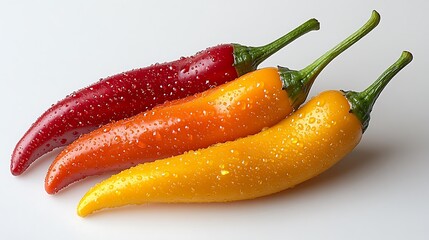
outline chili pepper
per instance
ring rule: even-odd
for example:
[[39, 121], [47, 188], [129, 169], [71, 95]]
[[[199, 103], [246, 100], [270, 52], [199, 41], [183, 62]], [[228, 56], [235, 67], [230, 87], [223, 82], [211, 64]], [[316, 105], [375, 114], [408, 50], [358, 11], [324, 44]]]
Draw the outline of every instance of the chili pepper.
[[131, 118], [116, 122], [105, 126], [81, 137], [61, 152], [51, 165], [45, 179], [45, 188], [48, 193], [52, 194], [72, 183], [88, 176], [101, 174], [107, 172], [123, 170], [137, 164], [180, 154], [186, 151], [200, 149], [216, 143], [229, 141], [260, 132], [262, 128], [272, 126], [287, 116], [304, 101], [312, 84], [317, 76], [329, 62], [372, 30], [379, 23], [379, 15], [375, 12], [364, 26], [307, 67], [300, 71], [296, 71], [285, 68], [266, 68], [249, 73], [233, 81], [206, 92], [171, 103], [137, 115]]
[[377, 98], [391, 78], [412, 60], [412, 55], [404, 51], [399, 60], [383, 73], [380, 78], [364, 91], [358, 92], [326, 91], [315, 97], [293, 114], [276, 125], [258, 134], [230, 142], [216, 145], [202, 150], [192, 151], [182, 155], [136, 166], [113, 176], [92, 188], [80, 201], [77, 211], [80, 216], [85, 216], [97, 210], [131, 204], [140, 204], [152, 202], [220, 202], [250, 199], [275, 193], [294, 186], [323, 172], [334, 164], [355, 148], [368, 125], [370, 113]]
[[185, 58], [175, 61], [161, 64], [157, 64], [144, 68], [133, 70], [109, 77], [71, 94], [44, 112], [23, 136], [16, 146], [12, 155], [11, 164], [11, 171], [13, 175], [19, 175], [27, 169], [29, 165], [42, 155], [58, 147], [66, 145], [78, 138], [82, 134], [87, 133], [107, 123], [126, 118], [150, 109], [159, 104], [191, 95], [232, 80], [257, 68], [260, 63], [286, 45], [309, 31], [319, 29], [318, 20], [312, 19], [270, 44], [260, 47], [248, 47], [237, 44], [224, 44], [204, 50], [191, 57]]

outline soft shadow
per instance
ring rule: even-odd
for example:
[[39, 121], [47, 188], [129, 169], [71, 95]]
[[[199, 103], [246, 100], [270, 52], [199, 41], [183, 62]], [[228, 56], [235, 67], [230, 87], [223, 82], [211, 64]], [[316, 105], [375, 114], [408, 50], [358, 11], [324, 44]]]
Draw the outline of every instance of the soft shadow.
[[322, 188], [327, 185], [335, 184], [335, 182], [344, 180], [348, 178], [351, 178], [355, 175], [365, 176], [366, 171], [375, 168], [382, 168], [388, 163], [390, 156], [395, 155], [395, 152], [400, 150], [397, 146], [382, 143], [375, 145], [362, 145], [349, 154], [332, 167], [318, 176], [300, 184], [295, 187], [273, 195], [261, 198], [262, 201], [269, 201], [278, 198], [283, 198], [294, 197], [294, 195], [300, 195], [318, 188]]

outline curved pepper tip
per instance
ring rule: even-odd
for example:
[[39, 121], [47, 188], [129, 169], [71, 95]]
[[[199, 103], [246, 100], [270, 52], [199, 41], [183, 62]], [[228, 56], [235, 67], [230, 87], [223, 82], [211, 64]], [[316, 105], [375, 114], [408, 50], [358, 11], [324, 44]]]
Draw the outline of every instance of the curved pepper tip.
[[52, 174], [51, 167], [48, 171], [46, 176], [45, 177], [45, 183], [44, 188], [45, 186], [45, 191], [49, 194], [54, 194], [58, 192], [59, 191], [57, 177]]
[[34, 161], [38, 155], [33, 153], [31, 147], [33, 146], [28, 146], [24, 145], [29, 141], [24, 137], [18, 143], [15, 147], [13, 151], [11, 156], [10, 167], [11, 174], [15, 176], [18, 176], [25, 172]]
[[88, 201], [88, 200], [84, 198], [86, 197], [82, 198], [77, 207], [77, 212], [78, 216], [83, 217], [85, 217], [94, 212], [95, 210], [91, 203], [91, 201]]
[[12, 175], [14, 176], [18, 176], [22, 174], [23, 171], [19, 170], [19, 168], [18, 168], [12, 164], [11, 165], [10, 170]]
[[[60, 160], [59, 162], [58, 159], [62, 159], [61, 156], [62, 156], [64, 151], [63, 150], [56, 158], [50, 166], [46, 174], [44, 183], [45, 189], [45, 191], [49, 194], [55, 194], [73, 182], [73, 180], [67, 177], [68, 172], [71, 171], [68, 166], [67, 164], [63, 164]], [[62, 169], [67, 169], [65, 170], [60, 170]]]
[[49, 184], [45, 182], [45, 190], [48, 194], [52, 195], [56, 193], [57, 192], [56, 188], [55, 188], [51, 185], [49, 185]]
[[86, 209], [83, 207], [82, 208], [80, 204], [79, 203], [77, 210], [77, 212], [78, 216], [83, 217], [85, 217], [91, 213], [89, 212], [84, 210]]
[[61, 176], [57, 176], [59, 175], [54, 173], [50, 170], [48, 170], [48, 172], [45, 178], [45, 190], [47, 193], [52, 195], [57, 193], [68, 185], [69, 184], [64, 184], [64, 180]]
[[23, 165], [19, 163], [22, 162], [19, 158], [20, 157], [16, 157], [16, 154], [13, 154], [11, 160], [10, 170], [12, 175], [17, 176], [21, 175], [25, 170], [26, 168], [22, 166]]
[[89, 211], [87, 205], [88, 207], [87, 201], [86, 201], [83, 199], [82, 198], [78, 205], [76, 211], [77, 209], [77, 212], [78, 216], [83, 217], [84, 217], [90, 214], [93, 211]]

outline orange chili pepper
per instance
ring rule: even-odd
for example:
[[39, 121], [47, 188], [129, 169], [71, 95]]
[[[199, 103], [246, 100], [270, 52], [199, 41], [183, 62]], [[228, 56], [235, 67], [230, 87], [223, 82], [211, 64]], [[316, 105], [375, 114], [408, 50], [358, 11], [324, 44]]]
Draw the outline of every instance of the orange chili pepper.
[[307, 67], [300, 71], [296, 71], [285, 68], [266, 68], [249, 73], [231, 82], [197, 95], [166, 104], [128, 119], [122, 120], [105, 126], [81, 137], [60, 153], [49, 168], [45, 181], [45, 188], [48, 193], [52, 194], [72, 183], [88, 176], [126, 169], [137, 164], [180, 154], [186, 151], [207, 147], [213, 144], [233, 140], [260, 132], [263, 128], [272, 126], [283, 119], [304, 102], [315, 79], [325, 66], [337, 56], [364, 36], [377, 26], [380, 18], [378, 13], [374, 11], [369, 21], [356, 32]]

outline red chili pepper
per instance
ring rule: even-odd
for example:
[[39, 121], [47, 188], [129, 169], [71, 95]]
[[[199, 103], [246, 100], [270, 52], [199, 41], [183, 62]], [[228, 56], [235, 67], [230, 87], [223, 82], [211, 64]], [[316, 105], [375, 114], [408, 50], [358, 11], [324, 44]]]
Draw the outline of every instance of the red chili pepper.
[[317, 20], [311, 19], [284, 36], [269, 44], [259, 47], [248, 47], [237, 44], [225, 44], [212, 47], [200, 52], [193, 56], [170, 62], [133, 70], [109, 77], [71, 94], [44, 112], [23, 136], [16, 146], [12, 155], [11, 164], [11, 171], [13, 175], [20, 175], [38, 158], [44, 154], [58, 147], [66, 145], [78, 138], [82, 134], [87, 133], [109, 122], [126, 118], [150, 109], [159, 104], [198, 93], [232, 80], [246, 73], [256, 69], [260, 63], [283, 47], [299, 37], [310, 31], [319, 29], [319, 24]]

